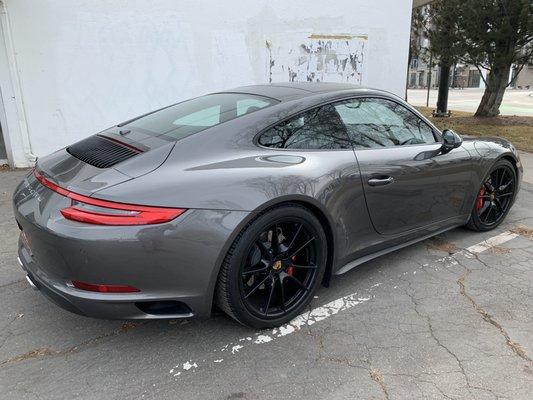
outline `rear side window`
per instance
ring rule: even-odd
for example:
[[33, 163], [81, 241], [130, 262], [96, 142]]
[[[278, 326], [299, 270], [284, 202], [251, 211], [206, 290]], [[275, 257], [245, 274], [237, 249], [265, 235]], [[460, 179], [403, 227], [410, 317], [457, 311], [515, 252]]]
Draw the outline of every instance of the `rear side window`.
[[335, 109], [331, 104], [328, 104], [305, 112], [282, 123], [269, 129], [260, 136], [258, 140], [259, 144], [266, 147], [285, 149], [351, 149], [351, 144], [343, 123]]
[[278, 103], [277, 100], [256, 95], [236, 93], [221, 93], [208, 95], [182, 102], [147, 115], [124, 125], [125, 128], [140, 130], [151, 135], [165, 137], [171, 140], [178, 140], [203, 130], [271, 105]]
[[266, 107], [271, 104], [267, 101], [259, 98], [245, 98], [247, 99], [237, 100], [237, 117], [260, 109]]
[[435, 143], [436, 139], [430, 126], [419, 117], [403, 106], [393, 101], [379, 98], [358, 98], [335, 104], [335, 108], [346, 127], [348, 133], [356, 148], [377, 148], [430, 143]]
[[209, 127], [216, 125], [220, 123], [221, 111], [221, 105], [210, 107], [184, 116], [173, 121], [172, 123], [174, 126]]

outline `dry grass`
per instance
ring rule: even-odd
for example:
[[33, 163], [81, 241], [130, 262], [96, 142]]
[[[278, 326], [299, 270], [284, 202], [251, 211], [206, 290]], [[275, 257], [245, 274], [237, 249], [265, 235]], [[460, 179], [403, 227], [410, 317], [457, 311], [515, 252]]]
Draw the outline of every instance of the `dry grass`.
[[383, 375], [379, 369], [372, 367], [370, 369], [370, 375], [371, 379], [377, 383], [379, 385], [383, 392], [384, 396], [386, 400], [389, 400], [389, 395], [385, 385], [385, 383]]
[[442, 237], [440, 236], [436, 236], [431, 238], [428, 240], [427, 248], [440, 251], [446, 252], [450, 254], [452, 254], [458, 250], [458, 249], [455, 243], [448, 241]]
[[512, 252], [513, 251], [509, 248], [498, 246], [494, 246], [492, 247], [491, 247], [490, 251], [495, 254], [507, 254]]
[[513, 233], [530, 238], [533, 238], [533, 229], [525, 226], [522, 226], [522, 225], [509, 230]]
[[463, 135], [482, 136], [493, 136], [506, 138], [512, 142], [516, 148], [524, 151], [533, 152], [533, 117], [519, 116], [502, 116], [486, 118], [478, 117], [474, 117], [473, 113], [457, 111], [452, 111], [452, 116], [448, 118], [436, 118], [431, 116], [433, 109], [425, 107], [416, 107], [421, 113], [427, 117], [440, 129], [449, 128]]

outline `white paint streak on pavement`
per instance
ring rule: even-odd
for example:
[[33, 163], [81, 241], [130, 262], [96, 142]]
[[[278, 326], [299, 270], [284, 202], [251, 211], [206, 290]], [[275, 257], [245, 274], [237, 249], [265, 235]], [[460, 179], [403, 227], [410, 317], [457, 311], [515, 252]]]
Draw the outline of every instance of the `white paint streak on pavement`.
[[[225, 345], [218, 350], [225, 353], [230, 349], [233, 356], [240, 351], [244, 346], [253, 345], [259, 345], [271, 342], [277, 339], [288, 335], [300, 330], [306, 326], [310, 326], [342, 311], [347, 310], [366, 301], [370, 300], [370, 297], [358, 297], [357, 293], [353, 293], [301, 314], [288, 323], [272, 330], [259, 332], [255, 334], [255, 338], [249, 337], [240, 338], [233, 342]], [[197, 368], [198, 366], [196, 362], [192, 364], [192, 360], [182, 365], [185, 372], [191, 370], [191, 365]], [[173, 372], [180, 367], [179, 363], [170, 372], [173, 376], [177, 377], [181, 375]], [[212, 363], [222, 363], [225, 359], [215, 359]], [[377, 287], [381, 284], [377, 284], [372, 287]]]
[[502, 244], [515, 238], [520, 235], [507, 231], [488, 239], [475, 245], [469, 247], [465, 250], [473, 254], [480, 253], [491, 248]]
[[236, 345], [232, 347], [231, 353], [234, 354], [240, 351], [244, 346], [240, 345]]
[[[219, 351], [224, 352], [230, 350], [232, 355], [236, 354], [244, 347], [250, 345], [260, 345], [268, 343], [301, 330], [304, 326], [310, 326], [325, 319], [370, 300], [372, 297], [360, 297], [357, 293], [353, 293], [330, 302], [322, 306], [310, 310], [301, 314], [288, 323], [270, 331], [264, 331], [256, 333], [254, 338], [249, 336], [237, 339], [233, 342], [224, 345]], [[509, 241], [520, 235], [507, 231], [450, 255], [434, 261], [440, 263], [445, 262], [451, 266], [459, 264], [455, 259], [458, 255], [462, 255], [466, 257], [472, 256]], [[183, 371], [195, 370], [199, 365], [191, 360], [185, 363], [176, 365], [170, 372], [174, 377], [180, 376], [181, 372], [173, 373], [178, 369], [182, 366]], [[376, 288], [380, 287], [383, 283], [378, 283], [371, 286], [366, 292], [371, 292]], [[211, 363], [222, 363], [225, 359], [214, 359]], [[428, 264], [423, 264], [422, 268], [435, 268]]]

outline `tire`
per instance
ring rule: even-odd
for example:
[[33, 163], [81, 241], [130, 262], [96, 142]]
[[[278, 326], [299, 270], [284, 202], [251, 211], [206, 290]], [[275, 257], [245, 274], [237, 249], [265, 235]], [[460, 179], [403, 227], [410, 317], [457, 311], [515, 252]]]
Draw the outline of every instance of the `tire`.
[[258, 216], [243, 229], [234, 241], [223, 261], [216, 286], [215, 301], [216, 305], [231, 317], [243, 325], [260, 329], [279, 326], [289, 321], [302, 312], [311, 299], [322, 279], [326, 268], [327, 252], [327, 242], [323, 227], [317, 218], [307, 209], [299, 205], [287, 204], [272, 209]]
[[[517, 188], [517, 179], [516, 172], [513, 165], [507, 160], [501, 159], [494, 164], [484, 179], [478, 192], [469, 220], [465, 226], [474, 231], [487, 231], [497, 228], [505, 218], [513, 204]], [[496, 188], [491, 184], [496, 182]], [[505, 189], [499, 191], [504, 185]], [[507, 182], [510, 186], [505, 186]], [[491, 188], [495, 189], [492, 192]]]

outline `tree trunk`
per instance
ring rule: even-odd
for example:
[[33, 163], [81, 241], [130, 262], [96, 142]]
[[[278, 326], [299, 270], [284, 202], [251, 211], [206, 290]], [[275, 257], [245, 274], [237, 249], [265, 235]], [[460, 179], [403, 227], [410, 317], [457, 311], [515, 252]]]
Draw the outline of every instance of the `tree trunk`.
[[440, 70], [439, 87], [438, 91], [437, 108], [436, 112], [434, 115], [438, 117], [449, 116], [448, 109], [447, 110], [448, 104], [449, 82], [451, 66], [449, 65], [442, 65], [441, 63]]
[[508, 84], [510, 70], [510, 66], [508, 66], [500, 69], [496, 68], [487, 76], [487, 84], [482, 98], [475, 115], [479, 117], [491, 117], [499, 115], [499, 108], [502, 102], [505, 91]]

